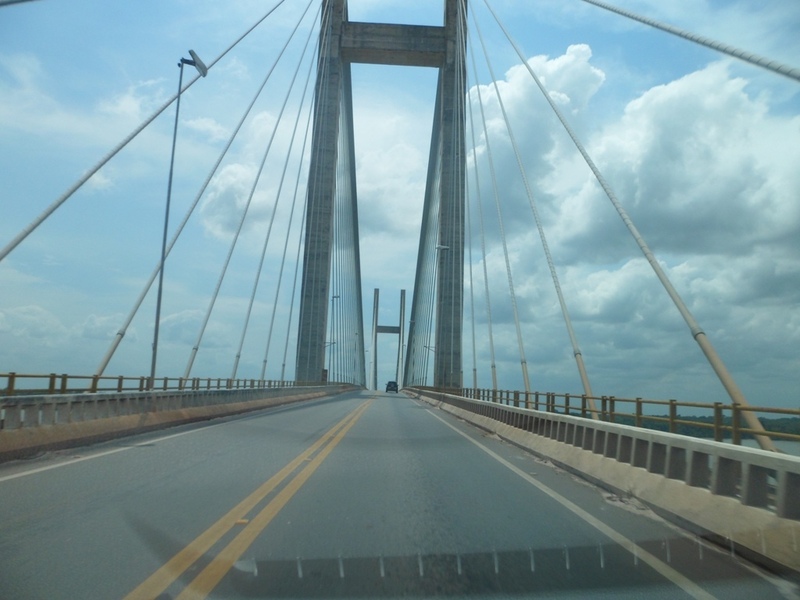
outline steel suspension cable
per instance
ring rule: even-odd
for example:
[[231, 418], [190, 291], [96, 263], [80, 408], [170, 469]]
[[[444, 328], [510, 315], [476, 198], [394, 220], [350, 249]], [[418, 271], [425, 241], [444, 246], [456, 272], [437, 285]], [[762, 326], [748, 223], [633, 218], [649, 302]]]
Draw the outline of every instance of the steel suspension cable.
[[[437, 133], [437, 148], [432, 150], [434, 165], [428, 186], [426, 202], [421, 229], [420, 252], [418, 269], [419, 274], [415, 282], [415, 298], [413, 319], [414, 345], [412, 351], [413, 359], [411, 372], [413, 373], [412, 384], [426, 385], [431, 353], [435, 351], [430, 345], [432, 328], [434, 319], [436, 280], [439, 247], [438, 241], [439, 219], [439, 197], [441, 170], [441, 140]], [[417, 293], [419, 298], [418, 307], [416, 301]]]
[[[482, 125], [484, 133], [489, 167], [503, 250], [510, 297], [517, 337], [522, 374], [526, 394], [531, 391], [522, 335], [511, 268], [504, 223], [499, 195], [496, 173], [494, 164], [483, 102], [479, 83], [476, 87], [478, 96]], [[470, 34], [469, 38], [470, 50], [475, 81], [478, 82], [478, 73], [472, 48], [472, 38]]]
[[[292, 339], [291, 332], [298, 277], [302, 263], [301, 254], [303, 247], [304, 233], [314, 229], [312, 221], [314, 216], [308, 212], [308, 200], [303, 203], [295, 260], [295, 266], [289, 310], [289, 314], [287, 319], [281, 368], [281, 381], [285, 380], [286, 364], [290, 339]], [[321, 33], [318, 51], [318, 60], [322, 53], [322, 49], [330, 47], [329, 28], [326, 24], [330, 22], [332, 7], [331, 3], [325, 3], [326, 9], [322, 14], [320, 28]], [[315, 121], [319, 119], [322, 109], [318, 101], [319, 96], [314, 94], [311, 113]], [[312, 180], [318, 180], [319, 176], [318, 166], [315, 164], [316, 169], [315, 173], [309, 173], [308, 182], [305, 192], [307, 199]], [[317, 87], [321, 86], [320, 81], [326, 77], [326, 64], [323, 64], [318, 73]], [[263, 369], [266, 369], [268, 347], [264, 356]], [[298, 170], [298, 182], [300, 175]]]
[[[198, 350], [225, 277], [234, 251], [242, 230], [259, 181], [272, 147], [280, 123], [293, 88], [289, 87], [272, 131], [258, 170], [243, 210], [214, 291], [208, 307], [195, 344], [192, 349], [183, 378], [188, 380]], [[309, 4], [301, 17], [272, 67], [274, 69], [306, 15], [311, 4]]]
[[[297, 202], [301, 175], [303, 171], [303, 159], [305, 155], [313, 110], [309, 110], [304, 134], [302, 147], [299, 156], [297, 174], [294, 187], [293, 197], [289, 219], [287, 227], [287, 234], [285, 238], [281, 261], [272, 310], [260, 378], [261, 380], [265, 379], [266, 370], [272, 337], [275, 318], [277, 312], [279, 296], [281, 288], [290, 234]], [[303, 238], [301, 232], [299, 237]], [[283, 380], [283, 373], [280, 378]]]
[[[224, 147], [197, 194], [166, 248], [165, 257], [168, 257], [173, 248], [222, 162], [269, 80], [274, 70], [274, 66], [265, 77], [242, 116], [229, 137]], [[99, 376], [103, 374], [141, 306], [159, 273], [160, 265], [160, 260], [154, 268], [152, 273], [123, 324], [117, 332], [108, 350], [95, 371], [95, 375]]]
[[476, 197], [476, 204], [479, 216], [480, 238], [484, 284], [485, 300], [485, 305], [487, 317], [489, 347], [490, 351], [490, 363], [492, 386], [493, 390], [498, 390], [492, 318], [491, 303], [488, 276], [485, 234], [485, 225], [482, 206], [482, 198], [477, 155], [472, 102], [470, 102], [469, 118], [472, 143], [472, 148]]
[[353, 150], [349, 133], [352, 127], [350, 96], [344, 91], [339, 157], [340, 179], [344, 184], [344, 191], [338, 198], [340, 203], [337, 212], [338, 225], [335, 235], [339, 240], [339, 249], [338, 313], [335, 325], [334, 351], [338, 381], [352, 383], [352, 373], [348, 366], [353, 364], [351, 360], [354, 351], [351, 346], [349, 333], [356, 327], [357, 298], [361, 293], [355, 284], [357, 278], [355, 249], [358, 243], [354, 227], [356, 212], [357, 193], [354, 187]]
[[344, 187], [338, 195], [338, 204], [336, 212], [336, 220], [338, 224], [335, 230], [334, 241], [339, 237], [338, 248], [338, 259], [339, 263], [336, 290], [338, 296], [337, 309], [335, 313], [334, 330], [334, 337], [331, 341], [335, 359], [334, 365], [338, 381], [345, 381], [344, 365], [347, 357], [347, 346], [344, 335], [345, 325], [348, 319], [350, 295], [344, 292], [348, 289], [347, 283], [352, 277], [353, 266], [350, 262], [349, 249], [352, 243], [352, 232], [346, 212], [353, 200], [352, 182], [350, 181], [348, 164], [350, 159], [348, 130], [349, 126], [348, 112], [345, 101], [342, 109], [341, 113], [339, 163], [339, 180], [344, 183]]
[[427, 236], [427, 256], [434, 255], [426, 274], [426, 298], [427, 314], [425, 319], [424, 346], [425, 351], [423, 365], [422, 380], [423, 384], [427, 382], [430, 365], [431, 355], [435, 356], [435, 348], [430, 347], [431, 337], [435, 323], [436, 313], [437, 276], [439, 260], [439, 253], [444, 250], [440, 242], [439, 238], [441, 211], [441, 186], [442, 168], [441, 161], [442, 147], [440, 144], [438, 154], [439, 156], [434, 186], [435, 204], [432, 208], [432, 214], [433, 218], [430, 222], [430, 226]]
[[328, 380], [333, 381], [333, 373], [338, 366], [333, 359], [336, 354], [336, 337], [339, 333], [336, 329], [337, 313], [341, 311], [341, 289], [340, 280], [342, 276], [341, 243], [339, 237], [341, 224], [340, 207], [344, 190], [339, 184], [341, 181], [342, 155], [342, 140], [343, 136], [341, 124], [341, 115], [344, 110], [340, 108], [340, 115], [339, 138], [337, 142], [338, 149], [337, 154], [338, 158], [336, 166], [337, 180], [336, 191], [334, 195], [333, 218], [332, 267], [329, 324], [328, 353]]
[[329, 381], [341, 381], [341, 358], [342, 352], [340, 330], [344, 315], [345, 307], [344, 281], [347, 275], [347, 265], [345, 259], [344, 247], [347, 242], [347, 233], [343, 224], [342, 212], [348, 199], [351, 195], [350, 183], [344, 172], [349, 155], [346, 151], [347, 131], [347, 110], [343, 85], [339, 92], [340, 107], [338, 118], [337, 158], [335, 168], [335, 189], [332, 210], [333, 227], [332, 234], [332, 258], [331, 263], [329, 329], [327, 345], [328, 369], [327, 376]]
[[[0, 252], [0, 262], [37, 228], [107, 163], [135, 138], [176, 100], [181, 93], [189, 88], [201, 77], [197, 75], [185, 85], [181, 91], [172, 96], [116, 146], [105, 155], [79, 179], [6, 245]], [[208, 71], [212, 68], [250, 33], [276, 10], [280, 6], [287, 0], [280, 0], [269, 11], [224, 51], [207, 65]]]
[[304, 238], [304, 230], [306, 223], [307, 203], [304, 201], [300, 224], [300, 229], [298, 239], [295, 261], [294, 277], [288, 315], [281, 370], [281, 381], [285, 381], [285, 373], [286, 361], [288, 354], [289, 341], [291, 337], [291, 329], [297, 285], [298, 276], [300, 271], [302, 243]]
[[800, 69], [783, 64], [781, 62], [752, 53], [704, 36], [699, 35], [617, 7], [598, 0], [582, 0], [587, 3], [671, 34], [699, 45], [712, 49], [794, 80], [800, 82]]
[[433, 308], [433, 297], [437, 266], [436, 258], [438, 230], [442, 143], [441, 137], [442, 87], [442, 77], [440, 73], [438, 82], [429, 154], [422, 218], [418, 248], [413, 293], [411, 317], [409, 324], [408, 350], [406, 358], [405, 385], [425, 385], [430, 352], [430, 339]]
[[537, 205], [528, 179], [527, 174], [515, 136], [500, 91], [491, 61], [488, 54], [482, 32], [477, 20], [475, 20], [476, 29], [506, 128], [531, 210], [534, 218], [541, 242], [568, 334], [584, 391], [588, 399], [588, 404], [593, 417], [598, 418], [591, 387], [583, 360], [582, 353], [577, 340], [552, 256]]
[[469, 275], [470, 313], [471, 337], [472, 362], [473, 384], [473, 389], [478, 389], [476, 348], [474, 284], [473, 269], [473, 259], [472, 246], [473, 242], [472, 235], [471, 214], [469, 198], [470, 198], [468, 186], [466, 192], [466, 200], [467, 204], [465, 212], [466, 222], [466, 240], [468, 251]]
[[[316, 124], [328, 108], [327, 101], [327, 94], [319, 92], [325, 88], [323, 83], [329, 77], [328, 68], [328, 60], [322, 60], [323, 55], [329, 55], [332, 47], [332, 38], [329, 34], [333, 17], [333, 2], [324, 1], [323, 4], [326, 9], [321, 16], [321, 42], [319, 46], [317, 81], [314, 108], [314, 115], [315, 129], [312, 135], [312, 142], [310, 164], [314, 169], [309, 175], [306, 193], [306, 205], [311, 201], [311, 190], [317, 190], [322, 175], [317, 157], [319, 155]], [[306, 210], [305, 232], [306, 238], [320, 236], [319, 228], [325, 226], [319, 222], [317, 211], [313, 210]], [[304, 253], [304, 269], [308, 268], [311, 274], [309, 280], [317, 281], [317, 272], [318, 264], [323, 261], [308, 260]], [[298, 332], [303, 329], [304, 325], [303, 321], [304, 313], [300, 313], [298, 327]], [[296, 351], [296, 360], [299, 356], [299, 351]], [[296, 361], [295, 369], [299, 368]], [[322, 96], [322, 102], [319, 101]], [[304, 273], [304, 282], [306, 278]]]
[[[589, 167], [606, 195], [632, 236], [689, 328], [692, 336], [698, 344], [734, 404], [745, 407], [749, 406], [746, 399], [704, 332], [675, 288], [619, 201], [614, 191], [605, 179], [573, 129], [536, 74], [520, 49], [487, 1], [483, 0], [546, 100]], [[751, 429], [762, 433], [765, 429], [751, 410], [744, 410], [744, 417]], [[774, 444], [767, 435], [753, 434], [760, 446], [765, 449], [776, 451]]]
[[[270, 218], [263, 245], [243, 326], [239, 344], [232, 369], [231, 379], [236, 379], [239, 363], [249, 324], [253, 306], [258, 288], [268, 246], [284, 183], [289, 161], [293, 147], [310, 80], [311, 72], [314, 63], [312, 59], [308, 71], [294, 123], [293, 129], [276, 193]], [[300, 68], [306, 55], [314, 29], [311, 28], [297, 67], [288, 88], [292, 90]]]
[[[458, 0], [459, 18], [457, 22], [456, 41], [459, 50], [456, 54], [456, 109], [455, 113], [459, 119], [459, 126], [454, 129], [454, 148], [459, 161], [462, 166], [465, 155], [465, 113], [466, 67], [463, 54], [466, 48], [465, 30], [467, 17], [464, 0]], [[460, 169], [452, 169], [454, 178], [458, 174], [458, 179], [453, 187], [456, 193], [455, 214], [454, 220], [458, 225], [460, 239], [456, 240], [456, 245], [459, 250], [459, 268], [461, 273], [460, 282], [461, 288], [458, 295], [460, 302], [459, 310], [460, 340], [461, 347], [457, 349], [460, 362], [456, 365], [454, 357], [450, 357], [450, 373], [454, 372], [457, 365], [459, 370], [458, 387], [463, 387], [463, 301], [464, 225], [465, 182], [466, 172]], [[456, 350], [455, 338], [456, 329], [452, 327], [450, 345], [452, 349]], [[456, 278], [451, 278], [452, 282], [451, 297], [456, 296]], [[452, 385], [452, 374], [450, 377]]]
[[[463, 212], [458, 217], [460, 221], [465, 221], [466, 229], [464, 237], [468, 248], [469, 278], [470, 320], [472, 367], [472, 388], [477, 390], [477, 366], [473, 280], [473, 262], [470, 212], [468, 204], [468, 188], [466, 176], [466, 121], [467, 85], [465, 57], [465, 53], [460, 51], [455, 54], [458, 60], [457, 73], [458, 80], [457, 89], [462, 93], [457, 94], [458, 108], [456, 113], [464, 119], [463, 127], [460, 128], [461, 142], [459, 148], [464, 154], [464, 167], [463, 177], [459, 182], [460, 188], [458, 195], [461, 200], [458, 209]], [[466, 46], [464, 31], [468, 17], [464, 1], [460, 0], [459, 5], [459, 27], [457, 33], [457, 46], [460, 50]], [[464, 386], [462, 375], [462, 387]]]

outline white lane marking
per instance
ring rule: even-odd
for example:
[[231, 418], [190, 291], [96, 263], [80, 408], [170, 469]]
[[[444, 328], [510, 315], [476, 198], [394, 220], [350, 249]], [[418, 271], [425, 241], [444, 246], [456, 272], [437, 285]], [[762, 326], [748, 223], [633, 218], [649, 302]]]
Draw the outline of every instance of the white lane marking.
[[226, 423], [217, 423], [196, 429], [181, 432], [148, 440], [127, 446], [115, 448], [85, 456], [78, 457], [12, 474], [0, 477], [0, 483], [11, 480], [67, 466], [85, 461], [103, 457], [140, 447], [145, 446], [201, 431], [207, 431], [215, 427], [225, 424]]
[[[0, 483], [82, 462], [111, 455], [143, 446], [147, 446], [156, 443], [202, 431], [207, 431], [217, 426], [233, 423], [249, 418], [257, 418], [264, 415], [255, 415], [251, 413], [243, 415], [234, 415], [233, 419], [227, 421], [201, 426], [197, 428], [148, 440], [127, 446], [115, 448], [85, 456], [69, 459], [56, 463], [34, 468], [0, 477]], [[276, 407], [272, 410], [267, 409], [270, 415], [296, 407], [290, 405]], [[117, 438], [121, 440], [125, 438]]]
[[578, 517], [633, 554], [635, 558], [639, 558], [664, 577], [682, 589], [692, 597], [707, 600], [715, 600], [714, 596], [686, 577], [653, 555], [641, 548], [634, 542], [561, 495], [503, 458], [490, 449], [471, 437], [428, 409], [426, 410], [429, 414], [472, 443], [498, 462], [541, 491], [559, 503]]

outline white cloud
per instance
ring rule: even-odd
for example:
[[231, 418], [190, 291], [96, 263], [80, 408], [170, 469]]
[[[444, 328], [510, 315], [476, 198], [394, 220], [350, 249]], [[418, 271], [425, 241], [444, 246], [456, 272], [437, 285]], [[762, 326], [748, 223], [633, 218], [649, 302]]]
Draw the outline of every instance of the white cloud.
[[224, 141], [229, 137], [229, 133], [225, 127], [224, 127], [215, 120], [207, 117], [200, 118], [190, 119], [185, 122], [186, 126], [193, 130], [205, 135], [211, 141]]
[[125, 121], [136, 123], [143, 121], [148, 116], [166, 99], [161, 88], [163, 81], [153, 79], [132, 84], [123, 92], [99, 101], [97, 108], [99, 112], [120, 118]]
[[227, 165], [221, 169], [213, 179], [206, 193], [201, 210], [205, 227], [213, 235], [221, 239], [229, 239], [236, 230], [240, 222], [242, 213], [247, 203], [257, 171], [255, 166], [235, 163]]
[[66, 130], [75, 132], [73, 122], [65, 118], [64, 110], [43, 90], [45, 75], [41, 62], [36, 56], [29, 54], [16, 54], [12, 55], [0, 55], [0, 124], [4, 129], [28, 131], [39, 133]]
[[[786, 132], [800, 131], [800, 119], [771, 112], [768, 95], [751, 95], [746, 79], [731, 76], [725, 63], [715, 63], [675, 81], [648, 90], [629, 103], [621, 115], [583, 140], [636, 224], [711, 337], [717, 340], [748, 382], [755, 363], [778, 369], [771, 386], [786, 389], [785, 359], [798, 335], [800, 250], [795, 241], [800, 238], [800, 177], [796, 169], [800, 151]], [[590, 173], [551, 122], [530, 115], [538, 93], [521, 67], [514, 67], [501, 84], [501, 92], [527, 163], [534, 163], [529, 172], [568, 303], [591, 376], [593, 369], [604, 393], [619, 393], [617, 388], [655, 389], [681, 371], [687, 379], [676, 387], [688, 394], [715, 389], [712, 377], [692, 343], [688, 330]], [[548, 364], [569, 345], [555, 297], [538, 242], [532, 234], [533, 223], [495, 99], [484, 93], [505, 218], [528, 352]], [[562, 104], [575, 99], [568, 86], [588, 81], [596, 85], [572, 110], [579, 121], [591, 110], [592, 97], [604, 82], [604, 74], [588, 64], [591, 50], [573, 46], [561, 57], [530, 59], [536, 71], [545, 74]], [[500, 327], [511, 319], [504, 267], [498, 251], [489, 255], [493, 310]], [[772, 348], [748, 365], [742, 345], [772, 342]], [[482, 173], [485, 218], [492, 224], [490, 177]], [[787, 324], [776, 340], [770, 336], [779, 333], [774, 321]], [[489, 240], [497, 245], [496, 223]], [[563, 352], [564, 367], [572, 360]], [[538, 364], [529, 358], [533, 373]]]
[[98, 190], [106, 190], [110, 188], [114, 185], [113, 179], [108, 175], [102, 172], [103, 171], [98, 171], [87, 181], [87, 185], [92, 188]]
[[[527, 61], [563, 111], [575, 113], [586, 108], [587, 104], [600, 88], [605, 80], [605, 73], [590, 64], [593, 50], [586, 44], [575, 44], [568, 47], [564, 55], [550, 59], [546, 56], [536, 56]], [[506, 78], [511, 88], [533, 89], [534, 83], [525, 66], [519, 65], [508, 70]]]
[[[717, 56], [588, 5], [550, 0], [497, 0], [494, 4], [525, 48], [540, 53], [530, 60], [572, 122], [658, 256], [746, 390], [762, 396], [797, 388], [798, 294], [798, 133], [796, 87], [732, 62], [702, 66]], [[490, 38], [501, 88], [539, 206], [588, 368], [598, 391], [704, 399], [720, 393], [692, 340], [616, 215], [546, 107], [534, 85], [509, 48]], [[0, 46], [0, 138], [8, 161], [0, 193], [10, 203], [0, 228], [7, 240], [174, 90], [174, 40], [202, 32], [209, 49], [196, 48], [207, 61], [266, 10], [258, 1], [204, 7], [175, 19], [169, 36], [155, 37], [147, 11], [136, 13], [143, 21], [126, 23], [129, 44], [89, 53], [64, 24], [25, 30], [14, 14]], [[91, 371], [132, 298], [132, 281], [148, 273], [157, 241], [152, 224], [161, 216], [173, 112], [169, 111], [89, 183], [104, 193], [78, 194], [11, 256], [19, 270], [0, 279], [0, 327], [7, 350], [2, 365], [41, 365], [40, 369]], [[372, 287], [382, 287], [386, 312], [398, 287], [411, 288], [430, 134], [435, 75], [392, 67], [372, 70], [353, 68], [364, 284], [369, 298]], [[170, 259], [162, 367], [173, 375], [182, 369], [199, 317], [250, 189], [285, 88], [272, 84], [289, 78], [277, 72], [258, 113], [246, 126], [204, 200], [201, 227], [190, 226]], [[555, 296], [492, 87], [483, 87], [532, 379], [543, 389], [571, 390], [579, 386]], [[302, 8], [286, 3], [286, 11], [259, 28], [184, 96], [174, 195], [176, 213], [193, 195], [214, 159], [215, 145], [234, 122]], [[798, 55], [797, 12], [787, 3], [734, 2], [721, 7], [709, 2], [620, 0], [620, 5], [792, 63]], [[226, 350], [198, 355], [197, 374], [227, 374], [252, 279], [253, 257], [272, 209], [289, 134], [282, 125], [254, 200], [242, 243], [251, 264], [233, 265], [203, 345]], [[488, 174], [482, 170], [490, 270], [502, 386], [519, 386], [519, 362]], [[112, 367], [126, 373], [147, 371], [152, 314], [135, 320], [143, 333], [131, 351], [132, 326]], [[436, 2], [390, 3], [390, 20], [441, 19]], [[353, 2], [352, 12], [382, 20], [387, 2]], [[65, 334], [63, 345], [51, 349], [34, 341], [46, 327]], [[280, 205], [274, 235], [283, 231], [288, 208]], [[93, 16], [72, 11], [69, 16], [103, 28]], [[102, 262], [128, 274], [125, 279], [97, 268]], [[477, 126], [480, 163], [485, 166], [486, 150]], [[476, 313], [483, 321], [482, 289], [478, 288]], [[488, 380], [488, 358], [481, 364], [483, 382]], [[283, 194], [294, 185], [294, 163]], [[80, 357], [68, 346], [82, 341]], [[114, 59], [134, 54], [135, 64]]]
[[[91, 314], [84, 320], [85, 321], [74, 329], [73, 335], [79, 339], [85, 339], [98, 340], [105, 343], [109, 343], [114, 337], [119, 329], [120, 325], [123, 321], [122, 315], [118, 314], [112, 315], [101, 315]], [[125, 333], [129, 340], [135, 338], [135, 332], [128, 332]]]
[[26, 340], [33, 343], [48, 346], [60, 344], [59, 340], [67, 334], [68, 330], [53, 313], [37, 305], [27, 305], [2, 310], [0, 322], [4, 336], [8, 335], [14, 338]]
[[[793, 199], [800, 186], [800, 177], [787, 163], [800, 159], [800, 150], [777, 132], [800, 129], [800, 119], [770, 115], [765, 100], [751, 98], [745, 91], [746, 81], [730, 77], [724, 65], [718, 63], [669, 84], [653, 88], [628, 105], [621, 119], [603, 129], [590, 143], [590, 151], [633, 218], [653, 247], [675, 254], [739, 254], [752, 251], [755, 245], [795, 234], [800, 226], [800, 211]], [[574, 182], [573, 197], [561, 206], [558, 228], [564, 233], [561, 243], [571, 246], [581, 238], [593, 238], [598, 259], [621, 258], [610, 228], [604, 230], [607, 203], [595, 185], [587, 186], [584, 179]]]

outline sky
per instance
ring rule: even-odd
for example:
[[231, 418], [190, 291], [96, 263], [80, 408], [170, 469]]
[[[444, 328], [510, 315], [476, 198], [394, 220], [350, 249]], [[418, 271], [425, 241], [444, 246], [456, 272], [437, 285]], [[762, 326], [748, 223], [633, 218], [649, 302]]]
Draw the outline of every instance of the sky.
[[[797, 408], [800, 373], [800, 91], [797, 83], [575, 0], [493, 0], [493, 6], [589, 152], [749, 400], [755, 404]], [[255, 0], [121, 3], [38, 0], [0, 8], [0, 246], [7, 243], [177, 90], [177, 62], [193, 48], [212, 68], [182, 95], [169, 231], [181, 221], [307, 4], [289, 0], [217, 63], [216, 59], [274, 4]], [[708, 402], [727, 400], [724, 391], [646, 261], [481, 0], [472, 0], [470, 9], [483, 34], [595, 394]], [[232, 370], [267, 229], [272, 232], [238, 371], [241, 377], [258, 377], [268, 342], [267, 377], [278, 379], [288, 330], [287, 374], [293, 372], [294, 354], [289, 309], [303, 188], [302, 176], [292, 229], [289, 225], [301, 140], [285, 162], [294, 124], [304, 132], [308, 105], [297, 112], [312, 50], [301, 56], [318, 4], [314, 2], [189, 221], [166, 266], [158, 374], [182, 375], [269, 140], [274, 139], [191, 374], [226, 378]], [[93, 373], [159, 259], [174, 112], [173, 104], [0, 263], [0, 373]], [[380, 324], [397, 323], [400, 289], [411, 299], [437, 74], [432, 69], [353, 65], [355, 132], [365, 325], [371, 325], [372, 288], [381, 288]], [[548, 267], [475, 27], [471, 27], [478, 76], [469, 68], [470, 105], [479, 120], [476, 85], [481, 86], [531, 388], [581, 394], [581, 385]], [[615, 5], [798, 67], [800, 8], [784, 1], [616, 0]], [[499, 387], [522, 389], [520, 360], [482, 124], [475, 131]], [[468, 175], [478, 385], [490, 387], [487, 317], [472, 152], [469, 148]], [[107, 374], [148, 374], [156, 299], [151, 291], [107, 368]], [[350, 0], [351, 20], [440, 25], [443, 7], [432, 0]], [[378, 382], [395, 378], [393, 339], [380, 339]], [[470, 291], [465, 292], [465, 382], [472, 382]], [[276, 292], [284, 244], [288, 250], [280, 291]], [[285, 95], [299, 63], [292, 93]]]

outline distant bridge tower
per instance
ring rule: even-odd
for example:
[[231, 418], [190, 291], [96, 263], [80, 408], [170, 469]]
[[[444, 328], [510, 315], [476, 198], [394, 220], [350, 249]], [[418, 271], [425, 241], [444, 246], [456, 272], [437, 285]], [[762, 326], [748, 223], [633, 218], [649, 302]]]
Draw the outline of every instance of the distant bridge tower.
[[[419, 26], [352, 22], [348, 20], [347, 0], [323, 0], [316, 92], [313, 137], [307, 197], [306, 231], [296, 367], [296, 381], [314, 382], [323, 380], [326, 330], [329, 304], [335, 205], [347, 201], [353, 208], [348, 214], [353, 221], [347, 225], [357, 232], [357, 221], [350, 64], [360, 63], [430, 67], [439, 69], [439, 77], [419, 255], [412, 308], [406, 365], [414, 365], [431, 346], [423, 344], [420, 329], [424, 287], [422, 279], [434, 264], [435, 286], [434, 386], [459, 387], [462, 379], [462, 343], [465, 155], [464, 144], [465, 110], [466, 0], [444, 0], [444, 26]], [[353, 270], [361, 278], [357, 250]], [[361, 315], [361, 293], [355, 300]]]

